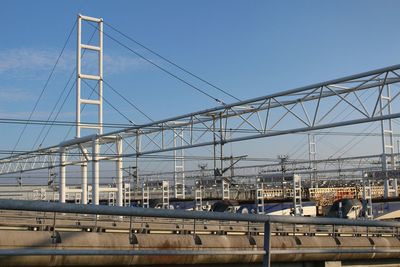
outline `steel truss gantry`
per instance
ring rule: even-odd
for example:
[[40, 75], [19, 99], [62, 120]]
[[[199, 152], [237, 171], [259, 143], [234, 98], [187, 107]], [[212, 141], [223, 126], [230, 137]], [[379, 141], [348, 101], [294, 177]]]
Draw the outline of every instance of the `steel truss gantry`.
[[312, 188], [314, 184], [317, 186], [318, 186], [317, 179], [317, 172], [316, 153], [316, 144], [315, 135], [313, 134], [308, 134], [309, 156], [309, 169], [313, 171], [310, 175], [310, 184]]
[[[389, 169], [396, 169], [396, 162], [397, 160], [395, 156], [395, 146], [394, 142], [393, 133], [392, 118], [387, 120], [382, 120], [381, 123], [382, 145], [382, 171], [387, 172], [389, 164], [392, 167]], [[386, 115], [392, 113], [392, 107], [391, 86], [387, 84], [380, 92], [380, 109], [381, 115]], [[386, 174], [384, 182], [385, 183], [384, 190], [384, 197], [398, 197], [397, 177], [390, 177]]]
[[[10, 156], [0, 160], [0, 174], [18, 173], [30, 170], [44, 169], [59, 166], [61, 172], [63, 167], [70, 165], [78, 165], [82, 163], [82, 155], [96, 167], [97, 162], [105, 160], [114, 160], [125, 157], [138, 157], [170, 151], [207, 146], [223, 145], [227, 143], [324, 129], [392, 119], [400, 117], [400, 111], [392, 109], [390, 114], [384, 114], [382, 110], [399, 100], [400, 88], [400, 65], [388, 67], [329, 81], [221, 106], [146, 124], [134, 126], [109, 133], [82, 137], [78, 138], [50, 147]], [[383, 105], [379, 105], [382, 92], [389, 84], [393, 93], [389, 102]], [[174, 134], [178, 128], [184, 132], [182, 144], [174, 145]], [[117, 153], [113, 148], [116, 138], [121, 140], [124, 153]], [[342, 113], [344, 109], [354, 111], [351, 115], [343, 117], [334, 115]], [[139, 139], [141, 144], [140, 149], [135, 146]], [[85, 154], [85, 149], [92, 150], [92, 153]], [[99, 168], [93, 168], [95, 174]], [[98, 186], [95, 182], [94, 187]]]
[[[174, 155], [174, 197], [177, 199], [184, 199], [185, 197], [185, 176], [184, 169], [185, 171], [184, 164], [185, 159], [184, 156], [184, 150], [175, 150], [173, 151]], [[174, 147], [181, 146], [185, 145], [184, 135], [183, 129], [179, 129], [179, 128], [174, 131], [173, 137]]]

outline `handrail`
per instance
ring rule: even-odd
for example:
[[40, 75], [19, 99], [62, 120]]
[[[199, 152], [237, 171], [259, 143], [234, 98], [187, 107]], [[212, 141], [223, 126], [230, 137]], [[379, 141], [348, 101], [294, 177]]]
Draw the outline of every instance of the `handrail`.
[[337, 218], [315, 217], [284, 216], [280, 215], [243, 214], [199, 211], [169, 210], [147, 208], [125, 207], [120, 207], [96, 205], [90, 205], [48, 202], [40, 201], [18, 200], [0, 200], [0, 210], [17, 210], [28, 211], [51, 212], [65, 213], [88, 214], [124, 216], [154, 217], [165, 218], [190, 219], [211, 220], [240, 221], [270, 223], [312, 224], [319, 225], [333, 225], [354, 226], [377, 227], [400, 227], [400, 222], [392, 221], [362, 220], [343, 219]]

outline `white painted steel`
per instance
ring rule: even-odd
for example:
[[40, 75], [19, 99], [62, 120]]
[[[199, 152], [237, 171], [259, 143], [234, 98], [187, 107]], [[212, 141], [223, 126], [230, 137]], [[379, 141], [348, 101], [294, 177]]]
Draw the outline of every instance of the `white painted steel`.
[[[124, 199], [123, 184], [123, 162], [122, 157], [118, 157], [116, 160], [116, 167], [117, 187], [118, 190], [117, 195], [117, 205], [119, 206], [123, 206]], [[117, 137], [116, 142], [116, 149], [117, 155], [121, 155], [123, 151], [122, 140], [120, 137]]]
[[65, 203], [66, 197], [66, 164], [65, 166], [66, 157], [65, 148], [61, 147], [60, 150], [60, 171], [59, 169], [60, 174], [59, 177], [60, 175], [59, 187], [60, 187], [59, 191], [60, 197], [59, 195], [59, 200], [61, 203]]
[[97, 205], [99, 205], [99, 189], [100, 191], [99, 184], [100, 176], [99, 163], [98, 156], [99, 158], [100, 149], [99, 140], [95, 138], [92, 142], [92, 204]]

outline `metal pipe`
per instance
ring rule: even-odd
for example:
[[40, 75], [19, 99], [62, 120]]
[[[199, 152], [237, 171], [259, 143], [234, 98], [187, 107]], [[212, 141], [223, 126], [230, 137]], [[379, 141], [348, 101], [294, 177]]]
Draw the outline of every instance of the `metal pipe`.
[[[87, 249], [83, 250], [79, 249], [0, 249], [0, 256], [47, 256], [45, 255], [62, 256], [82, 255], [89, 256], [115, 256], [119, 255], [122, 256], [126, 255], [135, 256], [162, 255], [182, 256], [191, 255], [265, 255], [265, 251], [261, 250], [220, 250], [216, 249], [212, 250], [118, 250], [114, 249], [108, 250], [103, 249], [99, 250], [95, 250]], [[365, 254], [372, 253], [400, 253], [400, 249], [374, 248], [369, 249], [274, 249], [269, 252], [275, 255], [300, 254], [349, 254], [360, 253]]]
[[[333, 128], [341, 126], [346, 126], [359, 124], [389, 119], [400, 118], [400, 113], [392, 113], [394, 114], [376, 117], [359, 119], [341, 122], [331, 123], [311, 127], [307, 127], [285, 130], [273, 132], [268, 132], [263, 134], [259, 134], [229, 139], [224, 139], [224, 144], [227, 143], [243, 141], [254, 139], [277, 136], [296, 133], [301, 132], [305, 132], [319, 130], [329, 128]], [[145, 155], [171, 151], [177, 149], [188, 149], [198, 147], [216, 145], [220, 144], [220, 141], [216, 140], [215, 142], [213, 141], [206, 142], [188, 145], [183, 146], [176, 148], [172, 147], [168, 148], [153, 150], [141, 152], [141, 155]], [[132, 157], [136, 155], [136, 153], [129, 154], [124, 154], [123, 157]]]
[[[178, 116], [165, 120], [158, 121], [138, 126], [135, 126], [122, 130], [124, 132], [128, 131], [131, 129], [143, 128], [149, 126], [153, 126], [157, 124], [164, 123], [170, 121], [177, 121], [184, 118], [194, 116], [200, 114], [198, 113], [204, 114], [211, 113], [220, 110], [228, 109], [236, 106], [240, 106], [263, 100], [270, 98], [274, 98], [290, 94], [299, 93], [303, 91], [311, 89], [338, 83], [344, 82], [355, 79], [362, 78], [366, 76], [370, 76], [400, 69], [400, 65], [394, 65], [383, 68], [361, 73], [340, 78], [319, 83], [311, 85], [301, 87], [272, 94], [264, 96], [246, 100], [237, 102], [230, 104], [204, 110], [197, 112], [189, 113], [184, 115]], [[108, 133], [111, 134], [116, 134], [122, 131], [121, 130]]]
[[60, 172], [59, 191], [59, 200], [61, 203], [65, 203], [66, 197], [66, 168], [65, 161], [66, 157], [65, 148], [61, 147], [60, 150]]
[[102, 19], [98, 18], [96, 18], [92, 17], [79, 14], [78, 16], [80, 16], [78, 17], [84, 20], [98, 23], [102, 21]]
[[127, 216], [149, 217], [170, 218], [189, 219], [212, 220], [238, 221], [261, 222], [285, 223], [294, 224], [336, 225], [351, 226], [387, 227], [400, 227], [400, 222], [392, 221], [362, 220], [343, 219], [335, 218], [307, 217], [294, 216], [272, 215], [244, 214], [227, 213], [196, 211], [172, 210], [138, 208], [132, 207], [118, 207], [95, 205], [87, 205], [77, 204], [44, 202], [40, 201], [18, 200], [14, 200], [0, 199], [0, 210], [19, 210], [30, 211], [51, 212], [106, 215]]
[[[77, 20], [78, 20], [77, 24], [77, 46], [76, 67], [76, 127], [76, 138], [80, 138], [80, 124], [81, 112], [80, 108], [81, 104], [81, 80], [80, 76], [81, 74], [81, 36], [82, 22], [82, 18], [80, 14], [79, 13]], [[71, 142], [74, 140], [70, 140], [66, 142], [62, 142], [65, 143]], [[58, 146], [63, 147], [62, 143]]]
[[[118, 157], [116, 161], [116, 167], [117, 187], [117, 205], [121, 207], [122, 205], [123, 207], [123, 162], [121, 157]], [[122, 139], [121, 137], [117, 137], [116, 142], [116, 149], [117, 155], [121, 155], [122, 153], [123, 146], [122, 145]]]
[[350, 248], [350, 249], [347, 248], [343, 249], [339, 248], [327, 249], [322, 249], [316, 248], [318, 249], [310, 248], [312, 249], [306, 248], [308, 249], [284, 249], [272, 250], [271, 253], [274, 254], [278, 255], [293, 254], [353, 254], [362, 253], [364, 254], [369, 253], [373, 254], [374, 253], [400, 253], [400, 249], [382, 248], [363, 248], [359, 249], [355, 248], [355, 249]]
[[210, 250], [118, 250], [114, 249], [110, 250], [99, 250], [63, 249], [0, 249], [0, 256], [37, 256], [54, 255], [63, 256], [61, 255], [69, 256], [74, 255], [97, 256], [129, 255], [134, 256], [159, 255], [174, 255], [178, 256], [193, 255], [263, 255], [266, 253], [261, 250], [216, 250], [218, 249]]
[[[88, 198], [87, 181], [87, 175], [88, 171], [87, 162], [83, 162], [81, 166], [82, 184], [81, 202], [83, 204], [87, 204], [88, 202]], [[83, 160], [85, 160], [84, 158]]]
[[[356, 79], [364, 77], [383, 73], [385, 72], [398, 70], [400, 69], [400, 65], [395, 65], [387, 67], [366, 72], [345, 77], [324, 82], [302, 87], [273, 94], [255, 98], [242, 101], [223, 106], [219, 106], [214, 108], [204, 110], [197, 112], [190, 113], [146, 124], [132, 127], [121, 130], [114, 131], [101, 136], [107, 136], [140, 129], [151, 127], [159, 127], [159, 125], [173, 121], [177, 121], [181, 119], [192, 117], [201, 114], [208, 114], [219, 110], [247, 104], [269, 98], [283, 96], [289, 94], [297, 93], [314, 88], [317, 88], [322, 86], [326, 86], [331, 84], [344, 82], [350, 79]], [[42, 149], [3, 158], [2, 160], [12, 159], [16, 156], [27, 155], [35, 152], [46, 151], [51, 148], [55, 148], [58, 146], [50, 146]], [[398, 80], [394, 81], [398, 83]]]
[[100, 180], [99, 173], [99, 160], [98, 160], [100, 148], [99, 147], [99, 140], [95, 138], [92, 142], [92, 204], [97, 205], [99, 205], [99, 178]]

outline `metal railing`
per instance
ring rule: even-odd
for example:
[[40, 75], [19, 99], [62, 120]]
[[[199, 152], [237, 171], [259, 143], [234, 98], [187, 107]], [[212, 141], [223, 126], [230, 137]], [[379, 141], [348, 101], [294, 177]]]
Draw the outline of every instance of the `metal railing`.
[[[365, 227], [367, 235], [369, 228], [381, 229], [382, 232], [391, 233], [395, 236], [399, 235], [400, 222], [392, 221], [360, 220], [341, 219], [337, 218], [307, 217], [284, 216], [274, 215], [242, 214], [195, 211], [151, 209], [129, 207], [117, 207], [93, 205], [71, 204], [66, 204], [36, 201], [14, 200], [0, 200], [0, 210], [47, 212], [54, 213], [54, 219], [56, 213], [104, 215], [115, 216], [160, 218], [202, 220], [225, 221], [256, 223], [264, 223], [264, 243], [263, 250], [191, 250], [102, 250], [77, 250], [71, 249], [67, 250], [51, 249], [0, 249], [0, 256], [19, 256], [56, 255], [235, 255], [263, 255], [263, 267], [270, 266], [271, 254], [287, 254], [298, 253], [302, 254], [306, 253], [317, 254], [324, 253], [328, 254], [339, 253], [400, 253], [400, 249], [382, 248], [377, 248], [373, 247], [369, 248], [340, 249], [336, 248], [330, 249], [277, 249], [271, 250], [271, 223], [280, 224], [290, 224], [294, 225], [294, 236], [296, 232], [296, 225], [323, 226], [332, 226], [332, 234], [336, 234], [335, 227], [340, 226]], [[55, 231], [55, 224], [52, 230]]]

